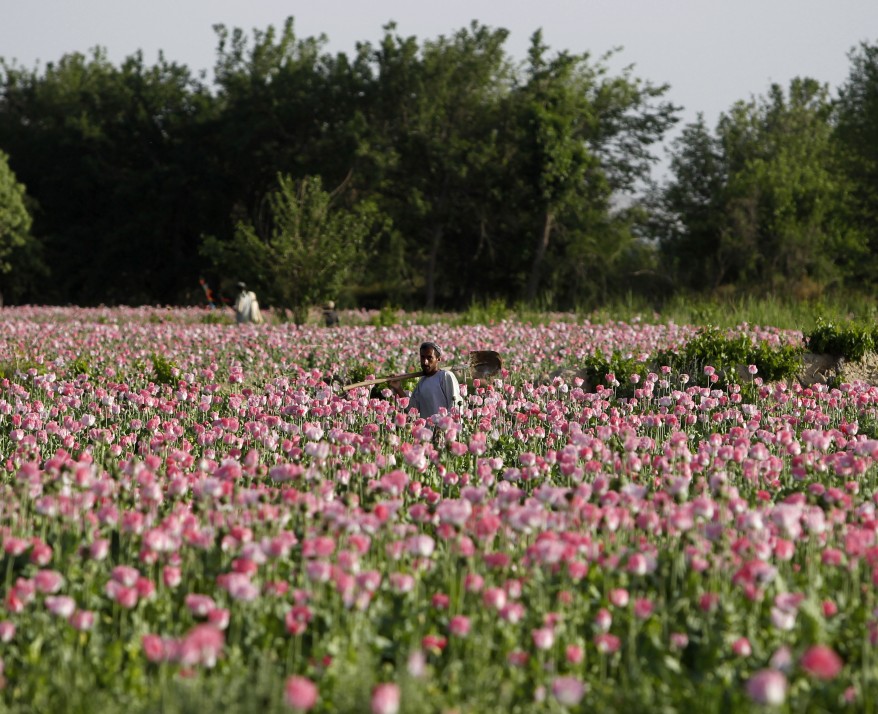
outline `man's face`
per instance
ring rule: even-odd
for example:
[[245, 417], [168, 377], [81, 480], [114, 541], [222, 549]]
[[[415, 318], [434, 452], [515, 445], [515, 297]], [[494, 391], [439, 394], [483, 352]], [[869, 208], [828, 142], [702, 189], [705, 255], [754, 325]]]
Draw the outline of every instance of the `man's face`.
[[439, 368], [439, 358], [432, 347], [428, 347], [420, 350], [420, 360], [422, 371], [424, 376], [430, 376], [436, 373]]

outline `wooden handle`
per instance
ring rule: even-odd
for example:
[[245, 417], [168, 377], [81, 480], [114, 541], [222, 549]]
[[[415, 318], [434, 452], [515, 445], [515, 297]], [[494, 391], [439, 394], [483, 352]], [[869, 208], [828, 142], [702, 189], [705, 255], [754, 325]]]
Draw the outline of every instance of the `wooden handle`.
[[421, 371], [402, 374], [380, 377], [342, 386], [342, 391], [348, 391], [360, 387], [368, 386], [396, 380], [402, 380], [423, 376], [423, 371]]

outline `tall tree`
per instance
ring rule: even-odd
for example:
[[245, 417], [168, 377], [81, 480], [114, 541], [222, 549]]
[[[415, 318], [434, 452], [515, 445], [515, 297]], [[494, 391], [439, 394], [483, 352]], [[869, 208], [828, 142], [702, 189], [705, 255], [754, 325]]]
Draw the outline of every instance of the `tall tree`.
[[[517, 173], [519, 177], [516, 204], [524, 208], [532, 222], [532, 248], [519, 251], [530, 260], [524, 298], [532, 302], [539, 294], [546, 259], [554, 236], [563, 236], [565, 241], [578, 239], [580, 248], [599, 244], [587, 234], [605, 230], [610, 217], [612, 196], [630, 191], [648, 175], [650, 165], [656, 161], [650, 149], [674, 123], [676, 108], [660, 99], [668, 89], [635, 79], [628, 68], [619, 76], [610, 76], [603, 61], [592, 64], [588, 54], [577, 55], [561, 52], [550, 59], [539, 30], [532, 37], [524, 81], [511, 96], [512, 113], [516, 118]], [[564, 242], [554, 252], [559, 257], [568, 253]], [[561, 262], [562, 272], [570, 265]], [[587, 250], [579, 254], [586, 259]]]
[[[840, 170], [838, 158], [831, 140], [831, 107], [827, 88], [814, 79], [792, 79], [787, 93], [778, 85], [772, 85], [766, 98], [739, 107], [720, 122], [719, 130], [730, 165], [727, 201], [730, 209], [751, 205], [749, 222], [758, 237], [757, 248], [758, 261], [752, 261], [745, 278], [750, 284], [777, 289], [795, 289], [803, 297], [841, 280], [838, 265], [858, 260], [860, 250], [858, 235], [847, 227], [845, 198], [849, 187]], [[727, 230], [737, 230], [733, 223]]]
[[752, 250], [741, 243], [746, 239], [746, 232], [729, 232], [725, 230], [728, 218], [724, 199], [728, 180], [728, 165], [721, 143], [706, 125], [703, 116], [699, 114], [695, 122], [686, 126], [672, 144], [670, 170], [673, 179], [659, 192], [650, 197], [652, 233], [659, 239], [668, 270], [683, 286], [697, 290], [715, 290], [723, 283], [736, 278]]
[[840, 171], [838, 156], [832, 143], [831, 108], [826, 87], [811, 79], [792, 79], [788, 92], [773, 84], [766, 96], [736, 104], [720, 118], [714, 138], [701, 121], [688, 127], [674, 145], [671, 166], [674, 178], [665, 186], [661, 203], [665, 218], [659, 235], [663, 252], [683, 284], [695, 289], [715, 289], [725, 284], [756, 290], [792, 290], [801, 297], [810, 297], [842, 279], [846, 266], [860, 257], [861, 245], [856, 232], [848, 228], [846, 196], [850, 187]]
[[862, 43], [850, 52], [849, 57], [851, 65], [847, 80], [840, 90], [836, 105], [835, 137], [843, 155], [843, 168], [851, 183], [852, 208], [848, 217], [856, 226], [868, 247], [868, 258], [860, 260], [852, 270], [852, 277], [859, 282], [874, 284], [878, 273], [878, 44]]
[[127, 58], [118, 69], [108, 62], [103, 51], [97, 49], [89, 56], [69, 54], [39, 73], [3, 65], [3, 86], [0, 101], [0, 142], [10, 151], [11, 163], [37, 199], [40, 207], [35, 213], [35, 231], [45, 240], [46, 258], [53, 275], [44, 299], [93, 304], [99, 302], [178, 302], [197, 277], [196, 257], [199, 231], [211, 228], [209, 152], [201, 143], [200, 127], [212, 110], [208, 92], [185, 68], [160, 59], [155, 67], [146, 67], [140, 54]]
[[474, 247], [484, 243], [480, 217], [487, 191], [486, 174], [496, 168], [496, 132], [491, 124], [497, 116], [498, 99], [509, 83], [511, 68], [503, 48], [508, 33], [474, 23], [466, 30], [419, 45], [414, 37], [403, 38], [394, 34], [395, 26], [389, 24], [382, 42], [372, 55], [376, 68], [376, 82], [370, 100], [369, 135], [360, 148], [384, 209], [393, 216], [398, 231], [413, 238], [407, 243], [407, 258], [410, 263], [410, 279], [423, 290], [423, 303], [428, 309], [459, 296], [455, 289], [469, 290], [474, 273], [467, 267]]
[[369, 68], [359, 56], [351, 63], [344, 53], [333, 56], [325, 52], [326, 36], [300, 38], [295, 34], [293, 18], [288, 18], [280, 32], [270, 25], [266, 31], [254, 30], [252, 39], [239, 29], [229, 30], [223, 25], [214, 26], [218, 41], [215, 75], [222, 115], [220, 138], [224, 177], [229, 183], [231, 196], [239, 202], [238, 211], [251, 216], [267, 192], [274, 186], [279, 172], [295, 176], [322, 175], [330, 186], [339, 183], [353, 169], [356, 152], [356, 137], [351, 128], [370, 77]]

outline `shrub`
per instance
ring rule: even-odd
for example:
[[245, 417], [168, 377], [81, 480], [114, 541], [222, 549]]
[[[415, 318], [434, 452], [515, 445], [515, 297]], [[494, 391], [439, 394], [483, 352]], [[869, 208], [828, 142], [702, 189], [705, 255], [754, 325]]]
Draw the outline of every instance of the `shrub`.
[[813, 330], [805, 335], [804, 342], [812, 352], [839, 356], [856, 361], [861, 359], [867, 352], [875, 350], [876, 339], [875, 328], [861, 323], [850, 322], [842, 324], [836, 324], [819, 319]]

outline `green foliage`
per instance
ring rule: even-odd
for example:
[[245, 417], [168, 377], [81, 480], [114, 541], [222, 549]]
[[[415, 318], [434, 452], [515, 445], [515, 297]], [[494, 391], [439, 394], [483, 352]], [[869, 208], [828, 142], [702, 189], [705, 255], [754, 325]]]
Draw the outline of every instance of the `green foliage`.
[[860, 360], [868, 352], [874, 351], [878, 342], [878, 330], [872, 325], [854, 322], [848, 322], [840, 324], [818, 320], [817, 325], [804, 336], [805, 343], [812, 352], [841, 356], [854, 361]]
[[399, 324], [399, 317], [400, 313], [399, 308], [389, 305], [384, 305], [370, 320], [370, 324], [377, 327], [387, 327], [394, 326]]
[[852, 188], [832, 139], [831, 104], [826, 87], [811, 79], [793, 79], [786, 94], [779, 85], [772, 85], [766, 96], [749, 102], [737, 102], [720, 120], [714, 137], [701, 120], [686, 128], [675, 144], [672, 170], [674, 176], [653, 204], [656, 209], [655, 225], [667, 265], [689, 288], [712, 291], [723, 285], [734, 285], [756, 291], [787, 290], [800, 298], [811, 298], [837, 282], [866, 254], [860, 234], [851, 223], [848, 197]]
[[92, 372], [88, 360], [83, 356], [78, 356], [69, 366], [69, 372], [71, 376], [75, 377], [83, 374], [91, 376]]
[[11, 271], [12, 266], [9, 262], [9, 257], [15, 249], [22, 246], [31, 239], [30, 232], [32, 220], [25, 206], [25, 191], [24, 186], [18, 183], [8, 164], [8, 156], [0, 150], [0, 274], [5, 274]]
[[[597, 309], [634, 294], [656, 306], [682, 289], [713, 294], [788, 294], [811, 303], [839, 287], [860, 288], [874, 283], [878, 246], [878, 110], [878, 46], [863, 44], [852, 52], [850, 77], [834, 103], [823, 85], [804, 77], [731, 107], [713, 129], [701, 119], [683, 130], [672, 155], [672, 181], [646, 200], [619, 207], [613, 197], [634, 192], [648, 177], [653, 149], [674, 123], [677, 109], [665, 101], [666, 90], [580, 53], [551, 51], [535, 32], [526, 62], [517, 64], [505, 50], [508, 32], [478, 24], [429, 41], [400, 35], [391, 23], [378, 44], [360, 43], [352, 54], [329, 55], [325, 37], [296, 37], [292, 17], [281, 28], [247, 33], [219, 26], [215, 85], [162, 58], [152, 67], [137, 53], [114, 67], [102, 50], [66, 55], [37, 72], [0, 63], [0, 140], [16, 178], [0, 170], [0, 290], [16, 300], [62, 303], [191, 304], [198, 274], [211, 262], [226, 285], [245, 278], [265, 304], [291, 309], [301, 322], [306, 307], [345, 292], [370, 308], [386, 303], [460, 309], [490, 299], [548, 309]], [[322, 186], [346, 186], [319, 220]]]
[[862, 236], [862, 244], [869, 249], [858, 262], [850, 266], [851, 283], [875, 286], [878, 249], [878, 43], [862, 42], [849, 53], [850, 69], [847, 81], [840, 89], [834, 112], [835, 124], [834, 139], [843, 158], [842, 168], [851, 183], [849, 221]]
[[367, 241], [378, 225], [378, 216], [374, 205], [363, 201], [352, 209], [335, 206], [333, 202], [338, 192], [331, 194], [323, 190], [320, 177], [307, 177], [298, 181], [288, 175], [278, 174], [278, 188], [265, 198], [265, 214], [256, 224], [245, 220], [238, 224], [234, 242], [224, 243], [212, 238], [205, 240], [202, 253], [211, 259], [219, 270], [246, 275], [262, 286], [262, 292], [267, 302], [292, 309], [298, 323], [305, 323], [308, 307], [335, 297], [345, 286], [365, 257], [368, 248]]
[[505, 301], [497, 299], [481, 303], [473, 302], [465, 312], [461, 313], [453, 320], [453, 324], [464, 325], [488, 325], [497, 324], [510, 318], [511, 312]]
[[758, 370], [757, 374], [765, 381], [789, 380], [797, 374], [802, 365], [802, 348], [797, 345], [783, 345], [775, 348], [765, 342], [761, 342], [756, 345], [748, 356], [752, 361], [747, 364], [754, 364]]
[[43, 374], [47, 371], [45, 365], [29, 359], [17, 359], [0, 362], [0, 379], [8, 379], [15, 382], [21, 382], [28, 374], [32, 370], [39, 374]]
[[233, 321], [231, 313], [220, 309], [215, 310], [211, 310], [205, 313], [201, 321], [205, 324], [232, 324]]
[[368, 380], [371, 375], [375, 375], [377, 373], [378, 367], [377, 363], [371, 361], [354, 365], [349, 368], [347, 374], [347, 383], [353, 383]]
[[0, 304], [2, 304], [4, 293], [16, 297], [29, 282], [41, 275], [44, 269], [39, 256], [40, 246], [31, 233], [32, 219], [27, 207], [27, 199], [24, 185], [18, 182], [8, 163], [9, 156], [0, 150]]
[[176, 388], [179, 382], [178, 369], [174, 362], [159, 354], [154, 353], [150, 356], [156, 383], [169, 385]]
[[[694, 383], [706, 386], [713, 384], [720, 386], [741, 381], [750, 365], [755, 365], [759, 378], [770, 381], [794, 378], [802, 364], [802, 347], [795, 345], [783, 345], [775, 348], [765, 342], [755, 343], [746, 335], [730, 336], [712, 325], [700, 330], [680, 352], [668, 351], [656, 356], [655, 361], [661, 365], [667, 365], [675, 372], [688, 374]], [[712, 382], [704, 367], [712, 367], [717, 379]]]
[[[608, 359], [598, 349], [594, 354], [590, 356], [580, 365], [580, 369], [584, 370], [590, 383], [595, 386], [601, 385], [614, 390], [618, 396], [631, 396], [639, 383], [650, 372], [648, 364], [637, 360], [631, 356], [625, 356], [616, 350]], [[632, 381], [633, 374], [637, 376], [637, 382]]]
[[[229, 201], [215, 183], [214, 153], [200, 128], [211, 116], [213, 104], [204, 87], [183, 67], [161, 59], [156, 66], [147, 67], [139, 54], [127, 58], [116, 68], [101, 50], [95, 50], [88, 57], [74, 52], [46, 65], [44, 74], [2, 65], [3, 100], [0, 110], [0, 144], [8, 151], [19, 176], [38, 206], [34, 231], [42, 240], [42, 255], [52, 275], [31, 288], [24, 296], [37, 302], [113, 303], [180, 302], [186, 286], [195, 283], [198, 232], [213, 230], [219, 220], [227, 221]], [[30, 253], [21, 260], [33, 265], [40, 256]]]

